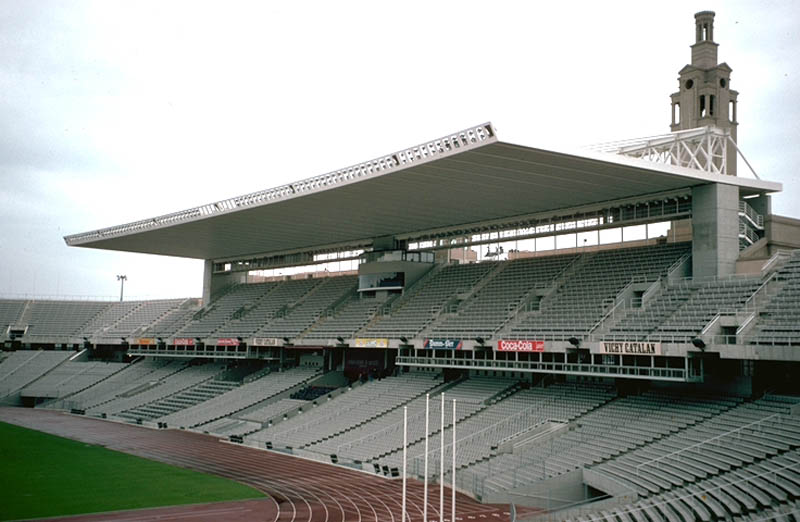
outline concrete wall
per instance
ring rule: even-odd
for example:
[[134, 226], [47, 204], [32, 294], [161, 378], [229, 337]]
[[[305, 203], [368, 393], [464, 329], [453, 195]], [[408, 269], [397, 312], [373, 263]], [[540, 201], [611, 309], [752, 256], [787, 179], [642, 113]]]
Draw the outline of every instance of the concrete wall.
[[710, 184], [692, 188], [692, 203], [693, 207], [692, 228], [693, 243], [692, 250], [694, 277], [723, 276], [734, 274], [739, 253], [738, 242], [738, 187], [721, 184]]
[[796, 249], [800, 248], [800, 220], [783, 216], [771, 215], [765, 216], [765, 225], [767, 236], [769, 243], [770, 255], [779, 249]]
[[233, 284], [246, 282], [247, 272], [238, 272], [219, 274], [213, 274], [213, 260], [205, 260], [204, 264], [203, 281], [203, 291], [202, 302], [203, 306], [208, 306], [214, 296], [223, 289]]
[[487, 494], [481, 500], [488, 503], [509, 503], [548, 510], [558, 509], [586, 499], [586, 490], [584, 486], [582, 469], [576, 469], [533, 485], [516, 488], [508, 491]]
[[364, 275], [394, 272], [401, 272], [405, 274], [405, 288], [409, 288], [415, 282], [426, 273], [433, 268], [434, 264], [406, 261], [390, 261], [386, 262], [373, 262], [361, 264], [358, 271], [359, 275]]

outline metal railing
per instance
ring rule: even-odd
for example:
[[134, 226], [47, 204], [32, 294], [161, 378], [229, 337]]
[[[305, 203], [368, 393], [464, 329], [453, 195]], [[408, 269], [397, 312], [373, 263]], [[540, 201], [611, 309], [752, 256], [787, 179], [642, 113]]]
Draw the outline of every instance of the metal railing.
[[764, 225], [764, 217], [753, 209], [746, 201], [740, 200], [739, 203], [739, 212], [748, 218], [754, 226], [763, 229]]
[[738, 433], [753, 426], [758, 425], [775, 418], [780, 418], [780, 414], [777, 413], [761, 419], [744, 425], [740, 427], [691, 445], [639, 464], [635, 467], [637, 476], [640, 474], [641, 468], [691, 450], [720, 440], [733, 434]]
[[512, 361], [477, 359], [461, 359], [453, 358], [397, 356], [396, 363], [401, 366], [442, 367], [488, 370], [523, 371], [604, 377], [619, 377], [668, 380], [685, 382], [695, 378], [684, 368], [670, 368], [647, 366], [604, 365], [599, 364], [544, 361]]

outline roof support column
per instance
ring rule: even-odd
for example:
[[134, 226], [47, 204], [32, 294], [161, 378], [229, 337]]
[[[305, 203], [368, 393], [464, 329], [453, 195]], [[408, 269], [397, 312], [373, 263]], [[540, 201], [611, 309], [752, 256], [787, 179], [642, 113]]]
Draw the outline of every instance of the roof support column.
[[203, 291], [202, 298], [203, 306], [207, 306], [221, 291], [234, 284], [246, 282], [247, 272], [230, 272], [215, 274], [213, 270], [214, 264], [213, 260], [204, 260], [203, 283]]
[[738, 211], [739, 191], [737, 186], [715, 183], [692, 188], [692, 264], [694, 277], [723, 276], [734, 274], [739, 253], [738, 236]]

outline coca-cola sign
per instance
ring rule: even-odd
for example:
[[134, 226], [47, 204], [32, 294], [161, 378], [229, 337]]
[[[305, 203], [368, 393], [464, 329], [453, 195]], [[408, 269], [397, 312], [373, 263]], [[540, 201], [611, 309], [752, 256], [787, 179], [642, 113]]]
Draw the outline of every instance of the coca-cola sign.
[[536, 340], [504, 340], [498, 340], [497, 351], [524, 352], [544, 352], [544, 341]]

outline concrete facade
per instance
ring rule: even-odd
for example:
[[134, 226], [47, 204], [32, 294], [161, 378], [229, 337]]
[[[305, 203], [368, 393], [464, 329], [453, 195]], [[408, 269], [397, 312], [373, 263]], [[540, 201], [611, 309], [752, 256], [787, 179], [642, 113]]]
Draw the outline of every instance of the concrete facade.
[[693, 277], [724, 276], [736, 273], [736, 263], [739, 255], [738, 232], [738, 210], [739, 192], [736, 186], [717, 184], [711, 184], [693, 188], [692, 193], [692, 245]]
[[213, 260], [204, 260], [203, 285], [203, 293], [202, 298], [203, 306], [207, 306], [211, 302], [212, 298], [222, 290], [234, 284], [246, 282], [247, 272], [232, 272], [220, 274], [214, 274], [213, 269], [214, 264]]

